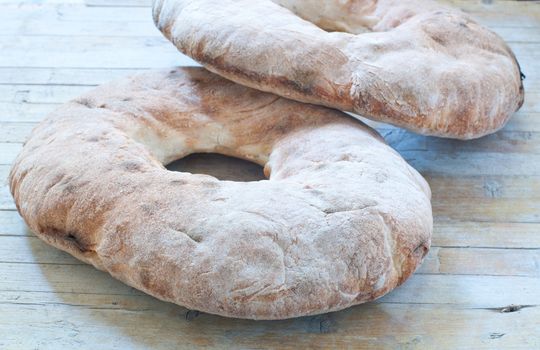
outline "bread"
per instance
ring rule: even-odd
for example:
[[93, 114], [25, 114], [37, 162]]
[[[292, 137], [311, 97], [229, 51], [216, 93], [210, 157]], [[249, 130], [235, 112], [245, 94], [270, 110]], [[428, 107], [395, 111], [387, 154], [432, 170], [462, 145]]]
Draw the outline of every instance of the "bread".
[[355, 113], [374, 120], [390, 123], [422, 134], [461, 139], [475, 138], [497, 131], [523, 103], [524, 93], [519, 65], [513, 53], [499, 36], [478, 24], [466, 14], [428, 0], [401, 1], [397, 0], [368, 1], [364, 0], [259, 0], [154, 0], [153, 12], [155, 24], [180, 51], [198, 61], [208, 69], [238, 83], [299, 101], [317, 104]]
[[[422, 177], [388, 146], [374, 130], [338, 111], [292, 101], [235, 84], [199, 68], [174, 68], [169, 71], [145, 73], [102, 86], [60, 107], [35, 128], [14, 164], [9, 177], [10, 188], [21, 216], [38, 237], [130, 285], [158, 298], [209, 313], [252, 319], [277, 319], [328, 312], [378, 298], [405, 281], [421, 262], [430, 245], [432, 222], [429, 187]], [[163, 165], [195, 152], [212, 152], [249, 160], [263, 166], [268, 180], [249, 182], [221, 181], [211, 176], [169, 171]]]

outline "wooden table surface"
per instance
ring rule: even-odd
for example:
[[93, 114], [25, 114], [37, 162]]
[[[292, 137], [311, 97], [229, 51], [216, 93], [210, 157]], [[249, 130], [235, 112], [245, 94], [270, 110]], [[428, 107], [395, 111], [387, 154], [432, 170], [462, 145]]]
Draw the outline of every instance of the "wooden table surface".
[[[525, 104], [502, 131], [479, 140], [464, 142], [419, 136], [381, 124], [376, 126], [392, 146], [426, 177], [432, 188], [435, 223], [432, 249], [424, 263], [414, 276], [401, 287], [377, 301], [332, 314], [281, 321], [263, 322], [230, 319], [199, 313], [156, 300], [43, 243], [29, 231], [16, 211], [5, 180], [0, 187], [0, 349], [149, 349], [192, 348], [196, 345], [211, 348], [274, 348], [299, 349], [309, 347], [341, 348], [464, 349], [540, 349], [540, 1], [446, 0], [462, 8], [504, 37], [514, 50], [527, 77]], [[147, 0], [28, 0], [23, 2], [0, 0], [0, 177], [4, 179], [30, 130], [56, 106], [110, 79], [146, 69], [193, 63], [163, 38], [153, 25]], [[210, 158], [210, 166], [225, 167], [225, 172], [249, 171], [236, 163], [223, 163], [217, 158]], [[206, 158], [195, 157], [184, 162], [185, 169], [208, 164]]]

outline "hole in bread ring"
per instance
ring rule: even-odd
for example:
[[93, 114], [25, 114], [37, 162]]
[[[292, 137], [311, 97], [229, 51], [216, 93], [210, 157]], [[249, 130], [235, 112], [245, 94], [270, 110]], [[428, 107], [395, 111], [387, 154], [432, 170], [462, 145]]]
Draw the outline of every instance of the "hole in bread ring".
[[423, 134], [462, 139], [476, 138], [497, 131], [523, 103], [524, 93], [520, 68], [514, 54], [499, 36], [478, 24], [462, 12], [428, 0], [403, 1], [399, 0], [368, 1], [364, 0], [337, 1], [333, 0], [198, 0], [154, 0], [154, 20], [157, 26], [180, 51], [198, 61], [208, 69], [238, 83], [300, 101], [323, 105], [355, 113], [365, 117], [403, 127]]
[[192, 154], [167, 165], [166, 168], [172, 171], [186, 172], [196, 174], [205, 174], [210, 175], [220, 180], [245, 182], [262, 180], [269, 177], [260, 165], [247, 161], [239, 159], [211, 153], [201, 153], [199, 154]]
[[[410, 254], [420, 245], [429, 247], [432, 225], [429, 187], [422, 177], [388, 146], [374, 130], [338, 111], [288, 100], [238, 85], [199, 68], [179, 68], [172, 72], [150, 72], [102, 86], [58, 109], [36, 128], [16, 160], [10, 175], [11, 190], [22, 216], [39, 237], [131, 285], [159, 298], [205, 312], [253, 319], [275, 319], [329, 312], [377, 298], [393, 289], [413, 272], [421, 261], [421, 254]], [[167, 170], [164, 165], [195, 153], [217, 153], [252, 161], [265, 168], [268, 178], [252, 182], [222, 181], [212, 176]], [[90, 108], [79, 101], [92, 101], [91, 106], [104, 104], [107, 108]]]

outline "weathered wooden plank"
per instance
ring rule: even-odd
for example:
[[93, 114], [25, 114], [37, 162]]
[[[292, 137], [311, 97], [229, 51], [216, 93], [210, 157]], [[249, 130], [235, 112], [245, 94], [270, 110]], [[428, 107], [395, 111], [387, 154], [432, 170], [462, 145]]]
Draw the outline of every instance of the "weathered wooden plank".
[[151, 309], [155, 311], [163, 311], [167, 312], [167, 309], [175, 308], [182, 309], [181, 307], [166, 303], [148, 295], [144, 294], [123, 295], [83, 293], [55, 292], [13, 291], [2, 291], [0, 294], [0, 304], [26, 305], [30, 304], [39, 305], [53, 305], [70, 307], [74, 307], [73, 310], [77, 308], [87, 308], [116, 309], [134, 311], [145, 311]]
[[59, 3], [83, 5], [85, 3], [81, 0], [0, 0], [0, 6], [14, 6], [37, 5], [42, 5], [46, 4], [47, 5]]
[[540, 286], [540, 279], [536, 277], [530, 277], [470, 275], [439, 275], [415, 274], [404, 284], [393, 292], [386, 295], [380, 301], [401, 303], [410, 302], [425, 304], [437, 303], [452, 304], [474, 307], [496, 307], [513, 304], [526, 305], [538, 305], [540, 301], [538, 290]]
[[34, 123], [18, 123], [0, 122], [0, 140], [5, 143], [20, 143], [24, 142], [30, 133], [33, 128], [38, 124]]
[[7, 179], [11, 166], [9, 165], [0, 165], [0, 184], [7, 184]]
[[486, 199], [490, 200], [495, 198], [518, 199], [533, 199], [540, 200], [540, 176], [443, 176], [431, 175], [426, 178], [432, 190], [433, 200], [438, 200], [453, 199], [457, 200], [468, 199]]
[[478, 139], [465, 141], [423, 136], [401, 129], [393, 127], [389, 127], [380, 123], [373, 124], [385, 139], [388, 144], [399, 151], [436, 151], [444, 153], [473, 152], [518, 153], [529, 153], [540, 154], [540, 133], [532, 130], [523, 131], [512, 130], [512, 128], [507, 127], [495, 133]]
[[494, 1], [489, 0], [485, 1], [481, 0], [444, 0], [443, 2], [461, 9], [465, 12], [470, 14], [483, 23], [494, 23], [498, 22], [500, 26], [517, 27], [517, 28], [528, 27], [537, 27], [540, 16], [540, 11], [538, 10], [537, 1], [494, 0]]
[[[44, 117], [58, 107], [60, 103], [51, 104], [45, 103], [28, 103], [6, 102], [0, 102], [0, 122], [7, 122], [14, 123], [21, 122], [25, 123], [38, 122], [44, 119]], [[375, 122], [362, 118], [365, 123], [380, 130], [381, 133], [386, 136], [387, 141], [395, 148], [401, 149], [406, 145], [413, 145], [418, 144], [422, 145], [422, 149], [426, 147], [426, 141], [420, 138], [421, 136], [391, 126], [387, 124]], [[516, 114], [504, 128], [503, 131], [527, 132], [540, 132], [540, 113], [526, 113], [521, 111]]]
[[[516, 198], [500, 196], [488, 197], [459, 197], [455, 196], [439, 195], [438, 188], [432, 188], [433, 196], [432, 204], [434, 217], [438, 220], [496, 222], [504, 222], [540, 223], [540, 201], [536, 198]], [[15, 205], [12, 200], [8, 187], [5, 185], [0, 188], [0, 210], [15, 210]]]
[[411, 165], [425, 175], [442, 174], [452, 176], [489, 175], [499, 175], [503, 176], [514, 175], [535, 175], [540, 174], [540, 157], [535, 154], [507, 153], [481, 152], [483, 153], [469, 152], [458, 152], [447, 154], [435, 151], [402, 151], [401, 154]]
[[[484, 24], [494, 26], [524, 28], [537, 27], [540, 16], [536, 5], [538, 1], [511, 1], [499, 0], [495, 1], [465, 0], [444, 0], [443, 2], [460, 8], [473, 16]], [[82, 0], [65, 0], [60, 2], [55, 1], [51, 2], [57, 10], [60, 19], [73, 21], [88, 20], [114, 20], [127, 22], [131, 20], [136, 21], [147, 21], [151, 0], [116, 0], [112, 1], [106, 0], [91, 0], [85, 3], [90, 7], [76, 6], [84, 4]], [[47, 1], [39, 0], [26, 1], [2, 0], [0, 3], [7, 9], [46, 7], [35, 4], [47, 4]]]
[[[63, 103], [91, 89], [91, 86], [71, 85], [0, 85], [0, 102], [23, 103]], [[528, 94], [520, 113], [540, 113], [540, 92], [533, 91]], [[520, 117], [516, 115], [516, 118]]]
[[27, 227], [24, 221], [16, 211], [10, 210], [0, 210], [0, 236], [34, 236]]
[[[434, 215], [439, 219], [449, 219], [462, 221], [527, 222], [538, 222], [540, 218], [540, 212], [537, 194], [538, 182], [537, 177], [527, 178], [508, 179], [504, 177], [486, 177], [462, 178], [466, 174], [444, 171], [437, 176], [436, 162], [428, 162], [424, 156], [434, 154], [430, 152], [415, 152], [424, 158], [425, 163], [428, 167], [424, 169], [432, 186]], [[497, 164], [512, 170], [512, 174], [523, 169], [513, 165], [538, 165], [538, 162], [529, 162], [533, 157], [528, 157], [528, 161], [523, 163], [518, 161], [524, 155], [511, 153], [501, 162], [492, 161], [492, 165]], [[7, 164], [12, 161], [20, 149], [20, 145], [14, 144], [0, 144], [0, 160], [4, 160]], [[465, 155], [460, 153], [463, 158], [458, 162], [447, 161], [443, 164], [454, 167], [452, 169], [463, 169], [464, 160], [474, 160], [481, 156], [484, 163], [488, 160], [485, 153], [471, 153], [465, 159]], [[12, 201], [7, 187], [3, 186], [0, 193], [0, 209], [15, 209]], [[439, 158], [446, 157], [454, 158], [454, 153], [447, 154], [439, 152], [435, 154]], [[529, 170], [533, 175], [538, 173], [535, 168]], [[421, 157], [411, 158], [413, 163], [418, 161]], [[465, 168], [471, 171], [470, 164], [465, 163]], [[482, 170], [478, 168], [475, 174], [482, 174]], [[403, 150], [404, 155], [410, 154], [409, 150]], [[499, 154], [493, 152], [492, 156], [496, 158]], [[496, 173], [502, 173], [501, 169], [495, 169]], [[515, 164], [515, 158], [519, 158]]]
[[[438, 220], [449, 221], [471, 221], [501, 223], [509, 222], [528, 223], [540, 223], [540, 204], [538, 200], [510, 199], [501, 198], [489, 200], [471, 199], [465, 199], [461, 201], [446, 198], [432, 201], [434, 219]], [[15, 205], [12, 200], [7, 186], [3, 186], [0, 191], [0, 210], [15, 210]]]
[[66, 102], [92, 89], [92, 86], [72, 85], [68, 86], [62, 85], [0, 85], [0, 102], [21, 103], [35, 103], [48, 104], [53, 103], [57, 104]]
[[152, 2], [149, 0], [84, 0], [85, 4], [88, 6], [113, 7], [150, 7]]
[[[480, 349], [504, 348], [521, 349], [532, 349], [540, 345], [537, 329], [540, 312], [538, 307], [524, 308], [514, 313], [501, 313], [493, 310], [456, 308], [444, 305], [408, 305], [373, 303], [336, 313], [281, 321], [252, 321], [228, 319], [216, 316], [201, 314], [190, 322], [185, 309], [164, 304], [159, 310], [135, 311], [64, 306], [56, 304], [51, 305], [31, 304], [26, 305], [0, 304], [0, 325], [6, 332], [0, 341], [6, 348], [29, 348], [52, 349], [64, 348], [95, 349], [96, 338], [102, 348], [158, 349], [227, 348], [253, 349], [258, 348], [287, 349], [309, 348], [402, 349], [444, 348], [463, 349], [469, 348]], [[20, 333], [33, 335], [21, 337]]]
[[0, 42], [0, 51], [5, 52], [10, 52], [10, 55], [0, 55], [0, 66], [19, 67], [67, 67], [90, 68], [94, 67], [115, 68], [136, 68], [167, 67], [177, 65], [195, 65], [194, 61], [178, 53], [175, 47], [162, 37], [87, 37], [83, 40], [79, 40], [73, 37], [59, 36], [19, 36], [15, 38], [4, 37]]
[[84, 263], [76, 259], [67, 253], [48, 245], [35, 236], [0, 236], [0, 262], [9, 263], [44, 264], [71, 265], [83, 265]]
[[[441, 274], [511, 276], [535, 276], [540, 277], [540, 249], [511, 249], [445, 248], [433, 247], [420, 268], [416, 273], [423, 274]], [[46, 244], [36, 237], [12, 236], [0, 236], [0, 263], [49, 264], [76, 265], [84, 264], [68, 254]]]
[[[491, 152], [514, 153], [540, 153], [540, 132], [503, 130], [491, 135], [476, 140], [464, 141], [446, 139], [431, 137], [427, 137], [409, 132], [402, 129], [393, 128], [389, 129], [383, 126], [384, 129], [379, 129], [380, 132], [391, 146], [399, 151], [418, 151], [423, 150], [438, 151], [444, 153], [467, 152], [482, 152], [487, 151]], [[21, 143], [26, 140], [30, 132], [37, 124], [32, 122], [0, 122], [0, 139], [7, 143]], [[55, 107], [51, 106], [46, 106], [45, 110], [40, 112], [35, 118], [45, 117], [47, 107], [52, 111]], [[24, 109], [26, 105], [30, 111], [35, 104], [23, 104], [19, 107]], [[11, 107], [16, 104], [10, 103]]]
[[111, 80], [127, 76], [148, 70], [146, 69], [116, 69], [94, 68], [45, 68], [41, 67], [35, 68], [24, 68], [4, 67], [0, 69], [0, 84], [39, 85], [86, 85], [93, 86], [105, 83]]
[[[499, 199], [521, 201], [529, 201], [540, 200], [540, 176], [463, 176], [465, 177], [439, 175], [438, 174], [425, 176], [432, 190], [433, 201], [449, 202], [452, 201], [473, 200], [479, 203], [491, 203]], [[201, 162], [205, 160], [198, 157], [193, 162], [200, 162], [201, 165], [195, 164], [199, 172], [207, 165]], [[4, 164], [7, 173], [9, 166]], [[209, 172], [215, 168], [208, 168]]]
[[521, 200], [501, 198], [495, 198], [486, 200], [472, 199], [460, 200], [432, 200], [433, 216], [440, 220], [476, 221], [487, 222], [525, 222], [536, 223], [540, 222], [540, 203], [537, 199], [527, 200]]
[[1, 185], [0, 188], [0, 211], [15, 210], [16, 210], [16, 207], [11, 196], [9, 189], [7, 185]]
[[[434, 223], [434, 229], [432, 243], [434, 247], [440, 246], [445, 247], [455, 247], [508, 248], [513, 248], [540, 249], [540, 224], [536, 223], [503, 223], [450, 221], [436, 220]], [[0, 236], [33, 236], [18, 213], [12, 210], [0, 210]]]
[[424, 262], [416, 273], [448, 274], [469, 275], [494, 275], [521, 276], [540, 277], [540, 250], [528, 249], [486, 249], [464, 248], [448, 248], [432, 247]]
[[[536, 223], [498, 223], [486, 222], [454, 221], [435, 220], [432, 244], [435, 247], [439, 246], [446, 247], [455, 247], [508, 248], [540, 249], [540, 224]], [[33, 236], [26, 226], [23, 220], [16, 211], [10, 210], [0, 210], [0, 236]]]
[[540, 113], [535, 113], [525, 112], [520, 110], [516, 113], [511, 118], [504, 127], [504, 130], [513, 131], [527, 131], [534, 132], [540, 130]]
[[22, 144], [18, 143], [0, 143], [0, 164], [11, 164], [15, 158], [22, 148]]
[[[44, 5], [36, 7], [37, 6], [4, 6], [0, 18], [0, 35], [51, 35], [86, 36], [90, 35], [113, 36], [161, 36], [160, 32], [156, 29], [152, 21], [150, 10], [146, 8], [142, 9], [135, 7], [96, 7], [90, 8], [79, 6]], [[540, 28], [536, 26], [527, 26], [521, 23], [509, 22], [507, 15], [503, 20], [492, 16], [498, 12], [490, 11], [484, 8], [471, 13], [480, 23], [487, 26], [496, 32], [509, 42], [538, 42], [540, 37]], [[532, 20], [531, 16], [524, 16], [515, 10], [516, 14], [528, 21]], [[502, 6], [497, 5], [496, 10], [503, 11]], [[520, 26], [520, 30], [516, 30], [516, 25]]]
[[535, 176], [531, 177], [460, 177], [437, 176], [428, 178], [432, 189], [432, 203], [434, 215], [439, 219], [448, 219], [462, 221], [470, 220], [475, 221], [508, 222], [538, 222], [540, 218], [540, 187], [539, 178]]
[[[113, 68], [134, 68], [165, 67], [175, 65], [194, 65], [193, 61], [178, 53], [174, 46], [163, 37], [122, 37], [86, 36], [84, 40], [78, 40], [74, 37], [64, 36], [30, 36], [4, 37], [0, 42], [0, 49], [8, 51], [12, 54], [0, 56], [0, 66], [9, 67], [69, 67], [90, 68], [94, 67]], [[517, 42], [510, 45], [524, 66], [531, 62], [537, 61], [540, 56], [538, 48], [540, 43], [536, 42]], [[46, 56], [42, 52], [47, 52]]]
[[[11, 215], [5, 214], [9, 211], [17, 209], [16, 208], [14, 203], [8, 186], [7, 179], [11, 166], [7, 165], [0, 165], [0, 231], [0, 235], [2, 235], [5, 228], [7, 232], [12, 232], [16, 229], [19, 230], [23, 228], [20, 222], [17, 222], [16, 218]], [[1, 151], [2, 147], [0, 147], [0, 155]]]
[[37, 269], [35, 264], [7, 263], [0, 263], [0, 291], [31, 291], [54, 292], [85, 293], [110, 294], [141, 294], [143, 293], [126, 285], [89, 265], [42, 264]]
[[[502, 130], [505, 131], [532, 132], [540, 132], [540, 113], [536, 112], [527, 112], [523, 110], [520, 110], [513, 114]], [[361, 120], [368, 125], [381, 131], [384, 135], [391, 131], [394, 135], [388, 135], [397, 142], [408, 142], [410, 135], [414, 135], [414, 133], [379, 122], [374, 121], [361, 117], [353, 115], [355, 117]]]
[[9, 122], [14, 123], [21, 122], [26, 123], [31, 122], [35, 123], [42, 120], [51, 112], [59, 106], [59, 104], [33, 104], [27, 103], [7, 102], [0, 102], [0, 122]]
[[[3, 12], [0, 16], [6, 16], [5, 20], [17, 21], [26, 16], [40, 16], [43, 11], [55, 12], [55, 20], [69, 22], [121, 22], [125, 23], [134, 22], [152, 22], [150, 9], [133, 7], [129, 8], [107, 8], [80, 6], [84, 4], [73, 4], [63, 0], [50, 4], [41, 4], [36, 1], [29, 2], [17, 1], [13, 1], [12, 4], [2, 4], [4, 0], [0, 0], [0, 3], [3, 9]], [[73, 23], [76, 29], [78, 24]]]
[[[149, 69], [145, 68], [62, 68], [40, 67], [0, 67], [0, 84], [17, 85], [95, 85], [102, 84], [113, 79], [137, 73]], [[532, 79], [540, 74], [540, 67], [535, 62], [527, 61], [521, 62], [523, 71], [531, 75], [531, 79], [524, 79], [524, 86], [528, 96], [528, 91], [540, 91], [540, 80]], [[178, 55], [184, 56], [180, 52]]]
[[64, 35], [76, 37], [93, 36], [124, 36], [147, 37], [161, 37], [160, 33], [153, 23], [150, 9], [145, 9], [141, 12], [137, 9], [123, 8], [98, 8], [92, 11], [82, 6], [55, 6], [45, 5], [43, 6], [3, 6], [0, 15], [0, 35], [14, 35], [21, 36], [48, 35], [55, 36]]
[[[421, 136], [405, 130], [370, 121], [366, 121], [368, 124], [379, 129], [390, 145], [399, 150], [424, 150], [450, 152], [482, 151], [497, 152], [526, 152], [539, 153], [540, 147], [538, 142], [540, 127], [540, 112], [533, 111], [529, 113], [520, 111], [513, 117], [508, 125], [500, 132], [475, 140], [463, 141]], [[29, 125], [19, 125], [10, 121], [16, 120], [23, 123], [36, 122], [41, 120], [61, 103], [76, 97], [91, 89], [91, 86], [41, 85], [2, 85], [0, 89], [4, 97], [9, 102], [0, 102], [0, 108], [4, 111], [0, 115], [0, 123], [4, 122], [5, 127], [0, 131], [5, 134], [0, 135], [5, 142], [24, 142]], [[539, 104], [533, 108], [540, 108]], [[9, 120], [10, 124], [5, 123]]]
[[[534, 6], [537, 1], [529, 1], [521, 3], [517, 1], [500, 0], [498, 1], [462, 0], [443, 0], [439, 2], [448, 4], [459, 8], [464, 11], [483, 18], [499, 14], [504, 14], [497, 17], [505, 21], [510, 21], [513, 19], [517, 22], [510, 22], [523, 26], [527, 25], [534, 26], [538, 25], [533, 20], [540, 18], [538, 9]], [[84, 0], [88, 6], [113, 7], [150, 7], [152, 2], [148, 0]]]
[[465, 152], [469, 151], [480, 152], [496, 152], [533, 153], [540, 154], [540, 133], [528, 131], [514, 131], [503, 129], [504, 130], [478, 139], [465, 141], [444, 139], [433, 137], [426, 138], [426, 149], [434, 151], [447, 152]]
[[453, 221], [435, 220], [432, 242], [432, 246], [455, 247], [475, 247], [498, 248], [519, 248], [536, 249], [540, 248], [540, 224], [536, 223], [502, 223], [459, 221]]
[[[404, 303], [453, 304], [462, 306], [483, 308], [500, 307], [512, 304], [525, 305], [540, 305], [540, 296], [538, 292], [540, 281], [539, 277], [506, 276], [415, 274], [403, 285], [380, 300], [385, 302]], [[116, 280], [105, 273], [97, 270], [90, 265], [68, 265], [40, 264], [36, 270], [36, 264], [6, 263], [0, 263], [0, 291], [20, 291], [74, 293], [84, 293], [133, 295], [142, 293]]]
[[[517, 42], [538, 42], [540, 37], [540, 28], [537, 26], [519, 26], [519, 23], [506, 23], [500, 24], [498, 20], [487, 17], [482, 17], [476, 14], [473, 14], [474, 18], [481, 24], [487, 27], [495, 32], [499, 35], [506, 41], [510, 43]], [[519, 18], [515, 19], [519, 21]], [[539, 17], [538, 21], [540, 21]]]
[[[432, 189], [433, 198], [432, 202], [435, 219], [444, 220], [494, 222], [540, 222], [539, 177], [479, 176], [465, 176], [460, 174], [438, 173], [433, 171], [433, 164], [429, 164], [427, 177]], [[6, 184], [0, 188], [0, 209], [12, 211], [15, 207]], [[496, 163], [510, 166], [512, 172], [522, 170], [511, 167], [508, 156], [505, 162]], [[10, 153], [11, 159], [15, 157], [19, 150], [14, 148]], [[470, 153], [468, 159], [475, 159], [476, 153]], [[464, 166], [460, 163], [455, 163], [455, 167]], [[438, 153], [438, 157], [444, 157], [444, 154]], [[517, 154], [509, 154], [513, 159]], [[479, 156], [485, 156], [485, 153], [478, 153]], [[9, 167], [5, 166], [6, 176]], [[8, 146], [21, 144], [4, 144]], [[533, 162], [532, 165], [538, 165], [538, 162]], [[536, 159], [529, 155], [528, 159]], [[7, 147], [0, 147], [1, 151]], [[423, 152], [422, 156], [429, 152]], [[477, 172], [482, 174], [481, 169]]]

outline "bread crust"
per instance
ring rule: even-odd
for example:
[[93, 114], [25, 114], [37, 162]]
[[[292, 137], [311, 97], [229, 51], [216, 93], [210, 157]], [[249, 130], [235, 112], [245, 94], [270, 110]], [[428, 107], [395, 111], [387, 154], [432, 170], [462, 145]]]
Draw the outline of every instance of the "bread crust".
[[[374, 130], [338, 111], [292, 101], [235, 84], [200, 68], [175, 68], [167, 71], [145, 73], [104, 85], [60, 107], [35, 128], [11, 169], [9, 183], [18, 210], [32, 231], [48, 243], [157, 298], [213, 314], [252, 319], [279, 319], [338, 310], [380, 297], [400, 284], [412, 274], [429, 249], [432, 227], [430, 191], [424, 179], [387, 145]], [[169, 171], [162, 165], [195, 152], [214, 152], [249, 160], [262, 165], [269, 180], [250, 182], [221, 181], [211, 176]]]
[[523, 103], [524, 93], [519, 65], [512, 51], [499, 36], [477, 23], [466, 14], [428, 0], [403, 1], [399, 0], [338, 0], [154, 0], [153, 14], [156, 25], [180, 51], [198, 61], [208, 69], [238, 83], [300, 101], [323, 105], [355, 113], [374, 120], [390, 123], [422, 134], [461, 139], [476, 138], [499, 130]]

